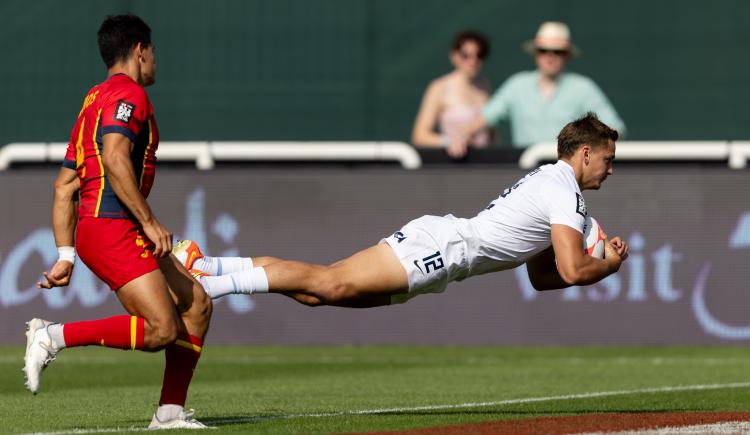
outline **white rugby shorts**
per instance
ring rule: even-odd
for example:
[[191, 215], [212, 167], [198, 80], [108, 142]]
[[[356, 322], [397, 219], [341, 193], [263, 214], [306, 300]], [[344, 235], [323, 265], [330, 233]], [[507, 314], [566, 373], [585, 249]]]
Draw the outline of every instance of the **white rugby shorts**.
[[466, 255], [466, 242], [457, 231], [454, 216], [447, 215], [442, 217], [436, 216], [424, 216], [408, 223], [393, 235], [383, 239], [393, 249], [407, 273], [409, 285], [408, 293], [391, 296], [391, 304], [403, 303], [419, 294], [443, 292], [449, 282], [465, 278], [468, 273], [468, 261]]

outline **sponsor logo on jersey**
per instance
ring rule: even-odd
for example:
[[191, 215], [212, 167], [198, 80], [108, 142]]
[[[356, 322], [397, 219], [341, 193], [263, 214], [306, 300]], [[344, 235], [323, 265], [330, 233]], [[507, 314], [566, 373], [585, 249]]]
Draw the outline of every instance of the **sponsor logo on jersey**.
[[588, 216], [587, 215], [587, 210], [584, 199], [583, 198], [581, 194], [577, 193], [576, 194], [577, 203], [576, 208], [576, 212], [584, 217]]
[[114, 119], [121, 122], [128, 123], [132, 116], [135, 109], [135, 105], [131, 103], [127, 102], [123, 100], [119, 100], [117, 104], [115, 112]]

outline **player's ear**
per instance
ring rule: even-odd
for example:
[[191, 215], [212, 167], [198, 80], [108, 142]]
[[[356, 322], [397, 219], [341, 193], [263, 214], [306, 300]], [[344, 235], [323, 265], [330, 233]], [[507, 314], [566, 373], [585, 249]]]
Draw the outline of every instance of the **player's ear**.
[[584, 144], [581, 146], [583, 159], [585, 164], [588, 165], [590, 161], [591, 146]]
[[143, 59], [143, 54], [144, 48], [141, 42], [137, 42], [134, 47], [133, 50], [133, 55], [134, 53], [136, 59], [140, 61], [144, 60]]

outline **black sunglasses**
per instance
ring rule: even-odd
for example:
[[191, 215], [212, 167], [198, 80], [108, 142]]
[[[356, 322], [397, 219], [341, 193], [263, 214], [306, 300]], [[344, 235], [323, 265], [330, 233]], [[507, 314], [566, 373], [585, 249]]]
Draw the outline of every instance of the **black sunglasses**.
[[537, 54], [544, 54], [551, 53], [558, 56], [564, 56], [568, 54], [570, 52], [567, 50], [553, 49], [549, 49], [537, 48], [535, 50]]
[[468, 53], [463, 51], [464, 50], [459, 50], [458, 52], [461, 58], [465, 60], [467, 60], [471, 58], [476, 58], [480, 60], [484, 60], [485, 56], [481, 53], [475, 54]]

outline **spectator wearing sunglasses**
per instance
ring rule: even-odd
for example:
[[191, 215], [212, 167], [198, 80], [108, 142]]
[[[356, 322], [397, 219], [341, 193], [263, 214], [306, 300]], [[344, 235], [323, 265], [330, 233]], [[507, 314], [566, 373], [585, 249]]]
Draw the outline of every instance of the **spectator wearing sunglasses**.
[[489, 98], [491, 91], [489, 81], [479, 75], [485, 60], [489, 53], [489, 43], [485, 36], [473, 30], [466, 30], [459, 33], [454, 37], [449, 54], [449, 58], [455, 70], [432, 81], [425, 91], [412, 131], [412, 144], [421, 147], [446, 148], [449, 155], [454, 158], [462, 158], [466, 152], [466, 147], [487, 148], [492, 140], [491, 130], [486, 127], [477, 128], [475, 132], [464, 139], [462, 147], [450, 148], [451, 143], [459, 141], [458, 135], [463, 135], [469, 124], [482, 114], [482, 110]]
[[626, 132], [624, 123], [610, 102], [594, 81], [583, 75], [566, 71], [567, 63], [581, 51], [572, 43], [568, 26], [560, 22], [545, 22], [540, 27], [535, 38], [524, 43], [524, 50], [533, 55], [537, 66], [536, 70], [516, 73], [506, 80], [485, 105], [481, 114], [468, 127], [456, 143], [451, 144], [452, 148], [466, 147], [466, 138], [476, 131], [481, 131], [501, 120], [510, 121], [512, 145], [517, 148], [525, 148], [536, 143], [555, 141], [557, 133], [567, 123], [589, 112], [595, 112], [601, 121], [615, 129], [622, 136]]

